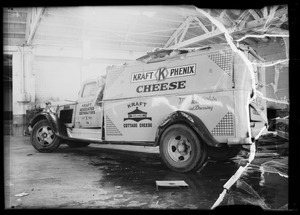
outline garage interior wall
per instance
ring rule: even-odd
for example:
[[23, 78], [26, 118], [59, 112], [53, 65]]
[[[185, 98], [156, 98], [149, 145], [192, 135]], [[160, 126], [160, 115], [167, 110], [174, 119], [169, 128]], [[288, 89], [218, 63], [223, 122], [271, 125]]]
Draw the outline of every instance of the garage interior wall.
[[34, 72], [36, 80], [35, 85], [36, 96], [35, 99], [36, 104], [41, 104], [47, 100], [56, 101], [63, 101], [64, 99], [68, 99], [72, 100], [76, 99], [76, 93], [79, 90], [81, 82], [81, 69], [82, 69], [80, 60], [72, 58], [45, 57], [36, 57], [34, 65]]
[[[285, 64], [278, 64], [273, 66], [265, 68], [266, 74], [266, 97], [271, 99], [285, 101], [289, 100], [289, 69], [288, 64], [284, 65]], [[288, 59], [288, 54], [289, 50], [288, 46], [287, 41], [285, 41], [281, 38], [270, 38], [268, 42], [264, 43], [259, 43], [256, 50], [260, 56], [264, 58], [268, 62], [274, 62], [279, 60]], [[280, 103], [271, 102], [267, 102], [268, 108], [273, 109], [280, 110], [289, 108], [287, 106]]]
[[[81, 56], [82, 54], [80, 49], [74, 50], [68, 50], [64, 48], [66, 53], [63, 54], [55, 49], [54, 50], [48, 49], [47, 54], [37, 51], [36, 50], [33, 68], [33, 73], [35, 77], [35, 105], [41, 105], [47, 100], [55, 102], [69, 100], [76, 100], [82, 83], [88, 79], [101, 76], [106, 74], [106, 67], [115, 64], [120, 64], [132, 59], [116, 59], [89, 57]], [[69, 53], [72, 51], [73, 53], [70, 57]]]
[[34, 76], [32, 75], [33, 55], [33, 51], [29, 48], [25, 48], [18, 46], [4, 46], [4, 55], [11, 55], [12, 57], [11, 69], [12, 83], [12, 88], [11, 86], [12, 92], [10, 98], [12, 101], [12, 121], [9, 126], [9, 132], [13, 135], [20, 136], [18, 135], [23, 135], [24, 130], [25, 126], [24, 124], [25, 120], [25, 114], [27, 109], [30, 108], [32, 103], [34, 103], [35, 94], [34, 83]]
[[[99, 57], [95, 56], [86, 57], [82, 55], [82, 49], [71, 50], [59, 47], [51, 48], [29, 46], [23, 47], [12, 46], [4, 48], [7, 50], [3, 53], [11, 54], [12, 58], [12, 76], [14, 81], [12, 88], [13, 93], [12, 97], [13, 111], [13, 115], [12, 128], [10, 133], [17, 136], [23, 135], [26, 127], [26, 111], [41, 107], [44, 107], [45, 101], [59, 102], [67, 100], [76, 100], [80, 88], [83, 81], [98, 76], [105, 75], [107, 66], [114, 64], [120, 64], [136, 58], [136, 55], [129, 56], [125, 59], [117, 58], [124, 53], [106, 54], [105, 59], [102, 55]], [[64, 49], [64, 53], [56, 50]], [[116, 57], [114, 60], [112, 56]]]

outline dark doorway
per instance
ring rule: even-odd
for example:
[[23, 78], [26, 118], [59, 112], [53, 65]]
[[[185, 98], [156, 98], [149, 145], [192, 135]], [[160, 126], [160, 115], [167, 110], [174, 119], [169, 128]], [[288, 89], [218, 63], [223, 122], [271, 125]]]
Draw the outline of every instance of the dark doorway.
[[13, 116], [12, 111], [12, 55], [3, 55], [3, 94], [4, 92], [3, 99], [3, 107], [4, 131], [4, 135], [11, 135], [12, 133], [12, 120]]

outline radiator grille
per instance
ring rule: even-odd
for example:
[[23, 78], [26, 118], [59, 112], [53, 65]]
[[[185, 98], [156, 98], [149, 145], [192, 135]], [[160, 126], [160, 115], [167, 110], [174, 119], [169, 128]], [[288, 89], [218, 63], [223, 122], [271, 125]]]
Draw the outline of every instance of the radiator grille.
[[60, 120], [64, 123], [72, 123], [72, 119], [73, 109], [70, 109], [66, 110], [61, 110], [60, 113]]

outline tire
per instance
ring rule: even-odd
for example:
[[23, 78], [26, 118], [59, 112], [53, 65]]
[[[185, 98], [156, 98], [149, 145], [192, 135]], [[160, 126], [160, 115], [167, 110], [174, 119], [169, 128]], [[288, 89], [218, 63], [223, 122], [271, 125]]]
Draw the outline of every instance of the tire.
[[66, 143], [69, 147], [74, 148], [86, 147], [91, 144], [88, 142], [79, 142], [71, 141], [67, 141]]
[[48, 121], [46, 120], [41, 120], [34, 125], [30, 138], [31, 139], [31, 143], [35, 149], [39, 152], [42, 152], [47, 153], [55, 151], [60, 145], [60, 138], [55, 135], [50, 126]]
[[176, 172], [185, 173], [183, 172], [195, 171], [203, 166], [207, 159], [207, 155], [206, 148], [205, 144], [199, 138], [195, 132], [189, 127], [185, 125], [181, 124], [174, 124], [167, 128], [163, 133], [160, 139], [159, 150], [160, 148], [160, 155], [163, 161], [168, 168]]
[[235, 146], [230, 147], [226, 145], [227, 146], [217, 147], [213, 147], [209, 146], [208, 149], [208, 155], [210, 158], [210, 159], [218, 161], [224, 161], [228, 160], [233, 157], [234, 157], [240, 152], [241, 148], [241, 145]]

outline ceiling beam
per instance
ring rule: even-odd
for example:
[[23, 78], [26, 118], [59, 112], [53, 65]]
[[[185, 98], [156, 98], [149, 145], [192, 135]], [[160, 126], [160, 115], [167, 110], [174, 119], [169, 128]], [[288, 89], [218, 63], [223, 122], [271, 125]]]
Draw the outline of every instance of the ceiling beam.
[[214, 17], [225, 25], [231, 27], [233, 23], [234, 24], [235, 24], [228, 16], [226, 13], [226, 10], [223, 10], [220, 14], [220, 15], [216, 17]]
[[[103, 49], [115, 51], [128, 51], [139, 52], [143, 52], [143, 56], [145, 53], [146, 52], [155, 48], [157, 48], [157, 46], [143, 46], [143, 47], [135, 45], [127, 45], [120, 46], [116, 43], [113, 43], [113, 45], [111, 44], [105, 43], [103, 44], [95, 44], [93, 45], [93, 49], [99, 49], [99, 50]], [[48, 42], [46, 43], [43, 41], [36, 38], [35, 41], [34, 46], [37, 47], [50, 47], [69, 48], [82, 48], [81, 44], [77, 43], [74, 43], [70, 44], [61, 42], [59, 43]], [[56, 42], [58, 41], [53, 41]]]
[[[97, 26], [97, 27], [89, 25], [89, 27], [87, 26], [83, 27], [76, 25], [55, 24], [47, 23], [43, 23], [41, 27], [50, 27], [68, 29], [72, 29], [87, 30], [99, 32], [111, 32], [124, 34], [128, 31], [122, 31], [105, 29], [100, 26]], [[169, 38], [170, 36], [160, 34], [156, 34], [154, 33], [164, 32], [168, 32], [176, 30], [176, 28], [171, 28], [169, 29], [159, 30], [140, 32], [128, 32], [128, 36], [141, 35], [145, 35], [151, 37], [151, 36], [156, 37], [165, 37]]]
[[26, 22], [24, 21], [14, 20], [11, 19], [7, 20], [3, 20], [3, 23], [6, 24], [26, 24]]
[[[90, 58], [99, 59], [108, 59], [125, 61], [126, 60], [133, 60], [145, 54], [142, 52], [133, 51], [133, 52], [129, 51], [111, 50], [107, 50], [102, 48], [100, 49], [96, 49], [90, 50]], [[81, 53], [83, 52], [82, 48], [78, 47], [77, 48], [73, 47], [65, 47], [62, 49], [59, 47], [51, 46], [53, 47], [47, 46], [40, 46], [35, 48], [35, 55], [38, 56], [68, 57], [71, 57], [82, 58], [83, 54]]]
[[[86, 21], [90, 21], [80, 16], [71, 16], [63, 14], [56, 13], [51, 11], [47, 11], [47, 15], [51, 15], [51, 16], [59, 18], [62, 17], [71, 20], [71, 22], [74, 22], [75, 19], [82, 22]], [[109, 19], [109, 17], [106, 19], [102, 19], [101, 22], [102, 23], [123, 25], [124, 24], [128, 24], [128, 21], [124, 20], [123, 21], [121, 15], [118, 20]], [[152, 24], [153, 25], [138, 23], [135, 24], [138, 26], [143, 26], [147, 28], [160, 29], [165, 29], [166, 27], [170, 27], [168, 25], [164, 26]], [[102, 26], [97, 26], [100, 27]]]
[[177, 39], [181, 31], [183, 31], [186, 26], [190, 24], [190, 23], [194, 18], [192, 16], [188, 16], [190, 17], [187, 17], [185, 21], [177, 28], [167, 42], [165, 43], [164, 48], [169, 46], [175, 39], [176, 41], [176, 37]]
[[[124, 44], [127, 43], [133, 43], [137, 44], [141, 46], [146, 46], [146, 44], [152, 44], [155, 46], [159, 46], [163, 44], [161, 43], [154, 42], [148, 41], [142, 41], [138, 43], [135, 42], [131, 40], [126, 41], [126, 43], [121, 37], [120, 39], [108, 37], [104, 38], [95, 37], [91, 37], [87, 36], [86, 39], [89, 39], [93, 41], [102, 41], [100, 42], [105, 43], [103, 40], [110, 42], [124, 42]], [[53, 40], [64, 41], [62, 40], [72, 41], [82, 41], [82, 37], [76, 36], [66, 36], [60, 35], [60, 36], [53, 34], [52, 35], [46, 34], [39, 34], [37, 37], [37, 39], [46, 41]]]
[[216, 30], [215, 30], [211, 32], [195, 37], [182, 42], [174, 45], [173, 46], [169, 46], [168, 48], [173, 49], [186, 47], [186, 46], [199, 42], [207, 39], [210, 38], [217, 36], [223, 33], [224, 32], [222, 32], [218, 29]]
[[[170, 43], [166, 43], [164, 47], [173, 48], [180, 48], [188, 46], [192, 44], [198, 43], [204, 40], [206, 40], [213, 37], [222, 35], [223, 33], [218, 29], [212, 28], [211, 32], [206, 32], [206, 33], [195, 37], [170, 46], [171, 43], [175, 36], [174, 33], [168, 41]], [[265, 24], [265, 23], [268, 18], [268, 17], [265, 10], [265, 16], [245, 23], [245, 25], [238, 26], [234, 26], [230, 28], [228, 28], [229, 34], [239, 33], [240, 32], [246, 29], [248, 30], [252, 29], [257, 28]], [[287, 13], [287, 9], [286, 7], [278, 10], [273, 14], [272, 18], [274, 18], [268, 22], [271, 23], [277, 20], [273, 20], [279, 18]], [[225, 13], [223, 13], [223, 16], [218, 17], [214, 17], [218, 19], [219, 19], [224, 17]], [[179, 33], [179, 30], [183, 30], [181, 29], [175, 31], [175, 33]], [[244, 16], [246, 14], [245, 11], [242, 15]]]
[[[265, 24], [266, 20], [268, 19], [268, 15], [265, 14], [268, 12], [265, 12], [264, 17], [262, 17], [258, 19], [248, 22], [245, 24], [245, 28], [250, 29], [258, 27], [264, 24]], [[276, 11], [275, 12], [274, 17], [273, 15], [273, 20], [270, 21], [270, 23], [274, 22], [274, 19], [277, 19], [281, 17], [286, 14], [287, 14], [287, 8], [285, 7]], [[262, 11], [267, 11], [265, 10], [264, 10]]]
[[[54, 23], [56, 24], [45, 22], [41, 25], [43, 26], [50, 27], [54, 27], [67, 29], [68, 28], [72, 29], [87, 30], [95, 31], [100, 32], [104, 32], [117, 33], [126, 34], [126, 31], [118, 30], [112, 30], [105, 28], [101, 25], [94, 25], [88, 24], [88, 26], [85, 26], [83, 27], [79, 25], [62, 24]], [[162, 30], [153, 30], [141, 32], [130, 32], [129, 31], [128, 36], [139, 35], [143, 35], [161, 37], [165, 37], [169, 38], [170, 37], [166, 35], [156, 34], [154, 33], [160, 33], [160, 32], [165, 34], [166, 33], [176, 30], [178, 28], [166, 28]]]
[[203, 21], [199, 21], [201, 20], [196, 16], [194, 18], [198, 23], [201, 28], [206, 32], [204, 33], [208, 33], [209, 31], [206, 27], [202, 22]]
[[4, 47], [8, 45], [9, 46], [21, 45], [24, 44], [24, 40], [25, 42], [24, 38], [15, 38], [7, 37], [3, 37], [3, 43]]
[[41, 7], [43, 8], [32, 8], [30, 12], [29, 12], [27, 16], [26, 37], [26, 45], [31, 45], [33, 39], [36, 32], [37, 28], [39, 24], [43, 13], [44, 13], [45, 9], [45, 8]]
[[7, 9], [3, 9], [3, 12], [6, 13], [27, 13], [27, 9], [26, 8], [22, 9], [23, 8], [14, 7], [16, 8]]
[[255, 10], [251, 9], [249, 11], [252, 16], [255, 20], [257, 20], [261, 18], [257, 12]]
[[25, 35], [25, 32], [19, 31], [10, 31], [10, 29], [7, 30], [9, 31], [3, 31], [3, 34], [12, 34]]
[[185, 37], [190, 25], [190, 23], [187, 23], [187, 24], [184, 28], [181, 34], [181, 36], [178, 42], [179, 43], [183, 41], [184, 37]]

